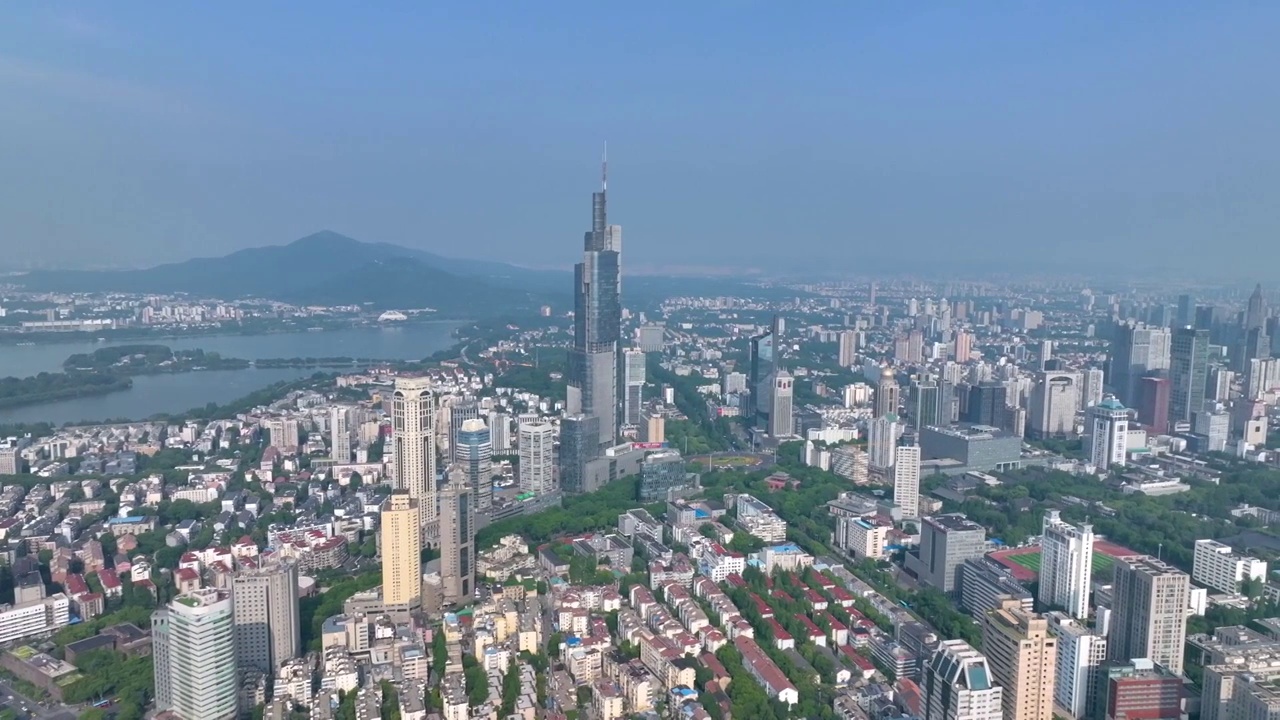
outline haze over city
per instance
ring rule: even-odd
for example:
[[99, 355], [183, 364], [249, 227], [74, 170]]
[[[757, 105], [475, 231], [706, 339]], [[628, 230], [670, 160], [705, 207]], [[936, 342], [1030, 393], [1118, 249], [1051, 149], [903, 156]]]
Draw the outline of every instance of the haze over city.
[[717, 267], [901, 272], [916, 269], [977, 271], [1111, 271], [1126, 267], [1239, 276], [1276, 259], [1277, 147], [1269, 120], [1280, 108], [1269, 70], [1280, 65], [1279, 6], [1251, 3], [964, 5], [795, 3], [648, 3], [636, 6], [567, 2], [544, 4], [342, 6], [316, 2], [300, 8], [152, 5], [32, 4], [8, 8], [0, 30], [0, 185], [0, 244], [8, 267], [136, 267], [287, 242], [325, 228], [368, 242], [389, 242], [446, 255], [500, 259], [529, 267], [566, 268], [573, 262], [584, 187], [594, 184], [601, 147], [609, 142], [614, 216], [627, 225], [631, 269]]

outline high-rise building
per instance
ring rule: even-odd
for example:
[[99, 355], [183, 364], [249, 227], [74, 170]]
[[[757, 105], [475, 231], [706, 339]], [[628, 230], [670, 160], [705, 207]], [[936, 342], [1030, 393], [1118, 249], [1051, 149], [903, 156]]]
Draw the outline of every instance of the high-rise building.
[[1194, 413], [1193, 434], [1202, 438], [1202, 446], [1197, 448], [1197, 452], [1224, 452], [1229, 438], [1230, 417], [1227, 412], [1206, 409]]
[[955, 334], [954, 345], [954, 351], [953, 355], [955, 360], [960, 363], [966, 362], [969, 359], [972, 352], [973, 334], [967, 331], [959, 331]]
[[475, 508], [471, 485], [465, 469], [455, 465], [447, 472], [447, 481], [440, 495], [441, 565], [441, 575], [443, 583], [443, 603], [448, 606], [457, 606], [470, 602], [475, 590]]
[[284, 662], [298, 656], [302, 650], [298, 587], [298, 568], [291, 559], [271, 559], [255, 568], [242, 570], [233, 577], [231, 591], [234, 619], [237, 666], [241, 669], [252, 668], [270, 675]]
[[539, 421], [533, 422], [522, 422], [519, 427], [518, 448], [518, 474], [519, 488], [522, 493], [531, 492], [537, 495], [543, 495], [556, 490], [553, 473], [553, 465], [554, 429], [550, 423]]
[[1171, 336], [1168, 328], [1155, 328], [1138, 325], [1125, 324], [1118, 327], [1109, 354], [1110, 365], [1107, 375], [1119, 400], [1127, 405], [1136, 406], [1138, 401], [1137, 394], [1141, 377], [1151, 371], [1169, 369]]
[[913, 363], [919, 363], [923, 361], [923, 332], [919, 329], [912, 329], [907, 336], [907, 361]]
[[1003, 690], [994, 681], [987, 658], [962, 639], [942, 641], [925, 668], [922, 688], [925, 720], [1002, 720]]
[[510, 427], [510, 420], [506, 414], [494, 411], [490, 413], [488, 425], [494, 454], [508, 454], [511, 450]]
[[430, 379], [425, 377], [402, 377], [396, 379], [393, 395], [392, 413], [393, 464], [396, 488], [406, 491], [409, 497], [415, 500], [414, 506], [421, 516], [417, 524], [427, 545], [434, 545], [438, 534], [436, 490], [436, 449], [435, 426], [436, 407]]
[[794, 390], [792, 375], [779, 367], [771, 376], [769, 381], [771, 386], [769, 421], [768, 429], [770, 437], [779, 438], [789, 437], [794, 434], [793, 394]]
[[1082, 396], [1081, 404], [1086, 409], [1101, 402], [1104, 396], [1105, 372], [1100, 368], [1089, 367], [1085, 369], [1083, 373]]
[[984, 381], [970, 388], [965, 416], [966, 421], [976, 425], [1005, 429], [1008, 425], [1007, 419], [1009, 414], [1006, 400], [1007, 390], [1003, 384], [995, 381]]
[[1217, 402], [1227, 402], [1231, 397], [1232, 386], [1235, 378], [1235, 373], [1224, 366], [1217, 366], [1210, 369], [1208, 385], [1206, 391], [1206, 400], [1211, 400]]
[[654, 503], [668, 500], [670, 491], [685, 486], [687, 481], [685, 461], [677, 450], [662, 450], [647, 455], [641, 465], [641, 474], [638, 485], [638, 501], [642, 503]]
[[655, 412], [646, 416], [640, 428], [640, 438], [642, 442], [657, 443], [665, 442], [665, 416], [659, 412]]
[[900, 431], [897, 415], [890, 414], [877, 417], [869, 422], [868, 441], [868, 464], [871, 469], [882, 471], [892, 467], [895, 460], [895, 449]]
[[877, 418], [887, 415], [897, 415], [900, 402], [900, 388], [892, 367], [884, 367], [876, 386], [875, 397], [875, 414]]
[[422, 580], [421, 561], [421, 547], [419, 539], [419, 500], [409, 495], [407, 491], [401, 490], [390, 495], [382, 506], [380, 516], [380, 552], [382, 560], [382, 590], [384, 603], [389, 606], [413, 608], [421, 605]]
[[624, 424], [636, 426], [642, 422], [643, 412], [643, 390], [646, 380], [646, 355], [643, 351], [636, 349], [629, 349], [624, 352], [624, 369], [625, 375], [623, 403]]
[[639, 350], [645, 353], [655, 352], [660, 354], [664, 349], [665, 326], [658, 324], [648, 324], [637, 327], [636, 334], [636, 344]]
[[458, 433], [453, 455], [454, 463], [465, 473], [471, 492], [472, 502], [475, 512], [486, 517], [491, 513], [493, 490], [492, 446], [490, 430], [478, 417], [463, 421]]
[[1039, 599], [1042, 605], [1063, 607], [1071, 618], [1086, 619], [1089, 613], [1089, 594], [1092, 580], [1094, 535], [1090, 524], [1076, 526], [1062, 520], [1058, 510], [1048, 510], [1045, 515], [1042, 526], [1041, 559], [1039, 578]]
[[602, 165], [602, 188], [592, 196], [592, 227], [584, 236], [584, 260], [575, 265], [574, 343], [569, 353], [567, 380], [567, 414], [586, 414], [600, 418], [601, 446], [611, 446], [619, 433], [621, 414], [619, 384], [622, 380], [620, 371], [621, 293], [621, 256], [622, 234], [621, 226], [607, 224], [607, 165]]
[[[561, 421], [560, 454], [560, 484], [563, 491], [569, 493], [582, 493], [591, 492], [597, 488], [593, 487], [587, 472], [587, 465], [599, 455], [599, 419], [593, 416], [578, 414], [564, 417]], [[648, 423], [642, 423], [640, 427], [645, 428]]]
[[778, 316], [774, 316], [770, 329], [750, 339], [749, 348], [750, 352], [748, 381], [750, 394], [749, 417], [755, 421], [757, 425], [766, 427], [770, 408], [771, 387], [769, 380], [777, 366], [777, 357], [779, 350], [781, 320]]
[[907, 555], [906, 569], [914, 573], [921, 583], [949, 594], [959, 593], [959, 568], [966, 560], [980, 558], [986, 553], [986, 530], [961, 514], [946, 514], [923, 518], [921, 525], [921, 538], [918, 553]]
[[1147, 428], [1152, 434], [1163, 434], [1168, 431], [1168, 410], [1171, 391], [1170, 382], [1167, 377], [1148, 375], [1140, 379], [1139, 403], [1137, 407], [1138, 413], [1138, 422]]
[[156, 710], [171, 712], [184, 720], [233, 720], [238, 716], [239, 674], [237, 670], [235, 632], [232, 601], [229, 592], [215, 589], [204, 589], [181, 595], [153, 614], [151, 621]]
[[1117, 662], [1126, 662], [1133, 658], [1147, 658], [1176, 674], [1182, 673], [1190, 577], [1185, 573], [1151, 556], [1133, 556], [1117, 559], [1114, 568], [1112, 619], [1108, 639], [1108, 659]]
[[917, 430], [927, 426], [949, 424], [949, 420], [941, 420], [941, 410], [940, 393], [938, 383], [933, 380], [916, 380], [910, 387], [910, 404], [908, 408], [912, 427]]
[[1105, 637], [1062, 612], [1054, 611], [1045, 614], [1049, 629], [1057, 641], [1056, 677], [1054, 694], [1057, 705], [1070, 712], [1072, 718], [1086, 718], [1092, 706], [1098, 682], [1098, 674], [1106, 656], [1106, 642]]
[[838, 340], [838, 364], [842, 367], [851, 367], [855, 363], [857, 350], [857, 332], [852, 330], [846, 330], [839, 333]]
[[1038, 374], [1031, 396], [1028, 413], [1029, 421], [1029, 434], [1034, 438], [1043, 438], [1075, 436], [1075, 416], [1079, 406], [1080, 390], [1080, 374], [1068, 372], [1042, 372]]
[[1178, 298], [1175, 319], [1175, 325], [1178, 327], [1185, 327], [1193, 324], [1194, 320], [1195, 308], [1194, 303], [1190, 295], [1186, 294], [1181, 294]]
[[901, 445], [896, 448], [893, 470], [893, 482], [894, 503], [899, 506], [903, 519], [914, 519], [919, 517], [920, 462], [921, 458], [919, 445]]
[[1050, 339], [1041, 339], [1039, 346], [1038, 358], [1040, 365], [1042, 371], [1049, 369], [1046, 366], [1052, 358], [1053, 352], [1053, 341]]
[[1195, 413], [1200, 411], [1204, 404], [1207, 383], [1209, 356], [1209, 331], [1183, 327], [1173, 333], [1169, 373], [1170, 387], [1169, 419], [1171, 424], [1191, 422]]
[[449, 452], [447, 457], [456, 457], [456, 449], [459, 444], [458, 436], [464, 423], [468, 420], [480, 418], [479, 404], [476, 398], [471, 396], [454, 397], [449, 404]]
[[993, 681], [1003, 688], [1002, 698], [1003, 720], [1052, 720], [1057, 658], [1057, 640], [1050, 634], [1047, 621], [1038, 615], [1025, 611], [1018, 600], [1006, 597], [998, 608], [988, 611], [982, 621], [982, 646], [987, 657]]
[[349, 419], [348, 408], [341, 406], [336, 406], [331, 409], [330, 420], [330, 445], [332, 461], [337, 464], [345, 464], [351, 462], [351, 433], [349, 425]]
[[1112, 396], [1107, 396], [1102, 402], [1086, 411], [1086, 424], [1083, 445], [1083, 451], [1090, 464], [1098, 471], [1104, 471], [1114, 465], [1122, 466], [1126, 464], [1129, 423], [1129, 411], [1125, 408]]
[[268, 421], [269, 439], [271, 446], [280, 449], [297, 447], [300, 443], [300, 433], [298, 421], [293, 418], [277, 418]]

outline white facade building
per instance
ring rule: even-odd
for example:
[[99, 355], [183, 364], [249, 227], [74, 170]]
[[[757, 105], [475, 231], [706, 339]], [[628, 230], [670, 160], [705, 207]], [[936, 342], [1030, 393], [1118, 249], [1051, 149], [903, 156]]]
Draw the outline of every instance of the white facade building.
[[1202, 539], [1196, 541], [1194, 548], [1192, 579], [1199, 584], [1224, 593], [1239, 593], [1240, 583], [1245, 580], [1266, 581], [1267, 563], [1257, 558], [1239, 555], [1228, 545], [1212, 539]]
[[554, 491], [553, 463], [554, 429], [550, 423], [540, 422], [521, 422], [518, 432], [518, 454], [519, 460], [518, 475], [520, 491], [534, 493], [540, 495]]
[[169, 711], [186, 720], [231, 720], [238, 715], [239, 679], [236, 666], [235, 639], [232, 602], [228, 593], [213, 588], [178, 596], [167, 607], [152, 614], [152, 625], [157, 710]]
[[1088, 461], [1098, 472], [1104, 472], [1113, 465], [1124, 466], [1126, 461], [1129, 420], [1129, 411], [1113, 397], [1108, 396], [1100, 403], [1088, 409], [1086, 416], [1086, 425], [1083, 450]]
[[895, 461], [893, 469], [894, 486], [894, 503], [900, 507], [903, 519], [914, 519], [919, 517], [919, 498], [921, 457], [919, 445], [903, 445], [895, 448]]
[[1089, 712], [1090, 685], [1094, 682], [1096, 672], [1106, 658], [1106, 640], [1104, 636], [1088, 628], [1058, 610], [1045, 614], [1051, 634], [1057, 639], [1057, 657], [1054, 699], [1058, 706], [1071, 712], [1072, 716], [1077, 719], [1087, 717]]
[[1058, 510], [1049, 510], [1044, 517], [1042, 528], [1042, 556], [1039, 577], [1039, 599], [1042, 604], [1064, 607], [1071, 618], [1084, 619], [1088, 617], [1089, 607], [1088, 603], [1093, 565], [1094, 536], [1091, 525], [1076, 526], [1061, 520]]

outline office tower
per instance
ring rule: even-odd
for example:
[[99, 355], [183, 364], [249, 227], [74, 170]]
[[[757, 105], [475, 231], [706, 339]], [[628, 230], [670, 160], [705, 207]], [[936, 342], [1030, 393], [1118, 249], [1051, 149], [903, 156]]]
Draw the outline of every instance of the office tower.
[[1204, 586], [1226, 594], [1239, 594], [1242, 582], [1249, 581], [1265, 583], [1267, 572], [1267, 563], [1257, 558], [1238, 553], [1228, 544], [1211, 539], [1197, 539], [1194, 546], [1192, 579]]
[[395, 473], [395, 487], [406, 491], [409, 497], [415, 500], [414, 507], [421, 515], [418, 525], [426, 543], [433, 546], [438, 533], [437, 523], [436, 478], [435, 400], [429, 377], [402, 377], [396, 379], [393, 394], [392, 420], [393, 466]]
[[924, 709], [924, 720], [1002, 720], [1003, 689], [994, 682], [987, 658], [963, 640], [944, 640], [929, 660], [924, 673], [922, 692]]
[[857, 346], [857, 335], [856, 331], [850, 330], [846, 330], [839, 333], [838, 338], [838, 364], [842, 367], [849, 367], [853, 366], [856, 360]]
[[919, 329], [912, 329], [907, 336], [907, 361], [913, 363], [919, 363], [923, 361], [923, 332]]
[[480, 417], [479, 405], [477, 399], [470, 396], [464, 397], [453, 397], [449, 405], [449, 451], [447, 457], [456, 457], [456, 449], [459, 443], [458, 435], [463, 425], [467, 420], [476, 419]]
[[1106, 656], [1106, 638], [1062, 612], [1053, 611], [1044, 614], [1050, 631], [1057, 642], [1056, 678], [1054, 688], [1054, 695], [1057, 705], [1070, 712], [1072, 718], [1085, 718], [1092, 706], [1097, 687], [1099, 672]]
[[1089, 597], [1093, 567], [1094, 537], [1091, 524], [1076, 526], [1062, 520], [1058, 510], [1048, 510], [1043, 520], [1041, 548], [1042, 553], [1039, 577], [1039, 599], [1042, 605], [1063, 607], [1071, 618], [1087, 619], [1089, 612]]
[[1050, 372], [1039, 372], [1030, 399], [1028, 414], [1030, 435], [1034, 438], [1064, 437], [1074, 435], [1075, 425], [1075, 416], [1078, 408], [1080, 393], [1080, 375], [1076, 373]]
[[1042, 371], [1047, 369], [1046, 364], [1052, 359], [1053, 347], [1053, 341], [1049, 339], [1042, 339], [1039, 344], [1038, 360]]
[[1244, 400], [1255, 400], [1260, 398], [1265, 394], [1280, 386], [1280, 359], [1272, 358], [1256, 358], [1249, 361], [1244, 381]]
[[625, 375], [623, 405], [624, 424], [635, 426], [642, 422], [643, 408], [643, 390], [646, 380], [646, 354], [638, 349], [629, 349], [624, 352], [624, 369]]
[[447, 606], [457, 606], [467, 603], [474, 595], [475, 551], [475, 508], [471, 486], [466, 470], [459, 466], [449, 468], [446, 483], [440, 494], [441, 574], [443, 585], [443, 603]]
[[1267, 316], [1267, 312], [1265, 300], [1263, 296], [1260, 284], [1257, 284], [1253, 292], [1248, 300], [1244, 323], [1245, 330], [1260, 328], [1264, 327]]
[[543, 421], [521, 422], [518, 431], [518, 478], [520, 492], [544, 495], [555, 490], [553, 467], [554, 428], [551, 424]]
[[900, 389], [894, 372], [891, 367], [884, 367], [877, 383], [875, 395], [875, 417], [879, 418], [886, 415], [897, 415], [900, 402]]
[[1147, 428], [1151, 434], [1164, 434], [1169, 430], [1168, 421], [1168, 414], [1169, 400], [1171, 392], [1169, 378], [1156, 376], [1147, 376], [1140, 379], [1139, 403], [1137, 407], [1138, 422]]
[[293, 659], [301, 653], [300, 618], [298, 591], [298, 568], [292, 559], [271, 559], [255, 568], [241, 570], [233, 577], [231, 591], [235, 632], [236, 660], [239, 669], [253, 668], [270, 676], [284, 661]]
[[336, 464], [345, 464], [351, 462], [351, 434], [348, 419], [348, 408], [336, 406], [331, 409], [330, 420], [330, 437], [331, 459]]
[[1002, 383], [991, 381], [984, 381], [969, 389], [966, 418], [969, 423], [1000, 428], [1006, 427], [1008, 414], [1006, 401], [1007, 389]]
[[1127, 405], [1137, 405], [1137, 393], [1141, 377], [1154, 370], [1169, 369], [1171, 336], [1168, 328], [1155, 328], [1125, 324], [1118, 327], [1109, 354], [1110, 367], [1107, 374], [1119, 400]]
[[1132, 556], [1116, 560], [1114, 568], [1112, 618], [1108, 640], [1108, 659], [1117, 662], [1126, 662], [1133, 658], [1148, 658], [1178, 675], [1182, 673], [1190, 579], [1188, 575], [1151, 556]]
[[1209, 340], [1208, 331], [1184, 327], [1176, 330], [1173, 335], [1169, 373], [1170, 387], [1169, 420], [1171, 425], [1191, 422], [1193, 414], [1200, 411], [1204, 405], [1209, 359]]
[[490, 435], [494, 454], [507, 454], [511, 451], [510, 428], [510, 421], [506, 414], [495, 411], [490, 413], [489, 424]]
[[610, 446], [618, 435], [621, 418], [619, 357], [620, 353], [621, 304], [620, 291], [622, 233], [620, 226], [607, 224], [607, 165], [602, 165], [602, 188], [592, 196], [592, 227], [584, 236], [584, 260], [575, 265], [574, 341], [568, 357], [567, 402], [568, 414], [586, 414], [600, 418], [601, 446]]
[[762, 334], [751, 337], [749, 345], [749, 386], [750, 398], [749, 417], [760, 425], [766, 420], [769, 407], [770, 388], [767, 381], [774, 371], [776, 367], [778, 349], [777, 345], [780, 340], [780, 320], [778, 316], [774, 316], [770, 329]]
[[178, 596], [166, 606], [153, 613], [151, 625], [156, 709], [173, 713], [184, 720], [234, 720], [238, 714], [239, 674], [237, 670], [235, 634], [232, 599], [227, 592], [215, 589], [203, 589]]
[[1100, 368], [1091, 367], [1084, 370], [1083, 374], [1081, 403], [1084, 408], [1092, 407], [1102, 401], [1104, 394], [1105, 372]]
[[464, 420], [459, 429], [453, 455], [453, 462], [465, 473], [470, 489], [475, 512], [486, 517], [491, 512], [493, 491], [492, 444], [490, 431], [483, 421], [477, 418]]
[[1038, 615], [1025, 611], [1018, 600], [1006, 597], [998, 608], [988, 611], [982, 621], [983, 650], [988, 660], [993, 681], [1002, 687], [1003, 720], [1052, 720], [1057, 658], [1057, 640], [1050, 634], [1047, 621]]
[[1203, 447], [1199, 447], [1195, 450], [1200, 453], [1209, 452], [1224, 452], [1229, 438], [1230, 428], [1230, 417], [1228, 413], [1216, 410], [1210, 410], [1206, 409], [1194, 414], [1193, 433], [1202, 437]]
[[298, 420], [291, 418], [278, 418], [268, 421], [270, 445], [279, 449], [296, 448], [300, 443], [300, 436]]
[[971, 521], [961, 514], [947, 514], [923, 518], [921, 526], [921, 538], [918, 555], [909, 555], [907, 559], [907, 570], [914, 570], [917, 578], [924, 584], [951, 594], [959, 592], [959, 568], [966, 560], [980, 558], [986, 553], [986, 535], [983, 527]]
[[955, 333], [953, 358], [960, 363], [964, 363], [969, 359], [972, 352], [973, 334], [967, 331], [959, 331]]
[[918, 430], [924, 427], [934, 425], [946, 425], [950, 422], [940, 420], [940, 395], [938, 383], [932, 380], [916, 380], [910, 387], [910, 402], [909, 409], [912, 427]]
[[889, 414], [878, 417], [870, 421], [868, 435], [868, 463], [870, 468], [882, 471], [892, 467], [895, 460], [895, 449], [900, 431], [896, 415]]
[[398, 490], [389, 496], [381, 508], [380, 521], [380, 552], [382, 560], [382, 590], [384, 603], [389, 606], [414, 608], [421, 605], [422, 577], [418, 518], [420, 501], [403, 490]]
[[1095, 469], [1102, 472], [1114, 465], [1125, 466], [1127, 456], [1127, 441], [1129, 426], [1129, 411], [1125, 408], [1112, 396], [1107, 396], [1103, 401], [1086, 411], [1086, 424], [1083, 446], [1085, 456]]
[[[599, 419], [593, 416], [578, 414], [564, 417], [561, 422], [560, 454], [560, 484], [563, 491], [569, 493], [582, 493], [591, 492], [596, 489], [588, 477], [587, 464], [599, 455]], [[647, 428], [647, 422], [641, 422], [641, 429]]]
[[770, 381], [771, 388], [768, 432], [771, 437], [776, 438], [788, 437], [794, 434], [793, 395], [794, 390], [793, 385], [794, 381], [791, 375], [780, 367], [772, 375]]
[[1183, 294], [1178, 296], [1177, 305], [1177, 311], [1175, 317], [1175, 325], [1180, 328], [1192, 325], [1195, 319], [1194, 315], [1195, 309], [1191, 296], [1187, 294]]
[[900, 507], [903, 519], [914, 519], [919, 517], [920, 449], [917, 445], [903, 445], [896, 448], [893, 470], [893, 483], [894, 503]]
[[642, 503], [662, 502], [668, 500], [670, 491], [685, 486], [687, 477], [684, 460], [677, 450], [662, 450], [647, 455], [641, 465], [641, 475], [638, 485], [637, 500]]

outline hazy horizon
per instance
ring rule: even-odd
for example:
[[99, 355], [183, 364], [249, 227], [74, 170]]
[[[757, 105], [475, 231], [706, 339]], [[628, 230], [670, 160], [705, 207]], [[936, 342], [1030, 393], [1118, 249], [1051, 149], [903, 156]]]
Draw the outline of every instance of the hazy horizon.
[[322, 229], [456, 257], [501, 260], [532, 268], [567, 268], [580, 253], [604, 141], [609, 142], [610, 220], [623, 225], [625, 268], [754, 268], [777, 272], [977, 271], [1158, 272], [1248, 278], [1278, 259], [1279, 149], [1267, 122], [1280, 107], [1268, 70], [1280, 64], [1280, 47], [1272, 41], [1280, 7], [1231, 2], [1212, 4], [970, 6], [659, 2], [633, 7], [568, 2], [549, 5], [343, 6], [321, 2], [300, 10], [173, 3], [157, 6], [33, 5], [10, 8], [0, 32], [0, 183], [0, 265], [143, 267], [288, 242]]

